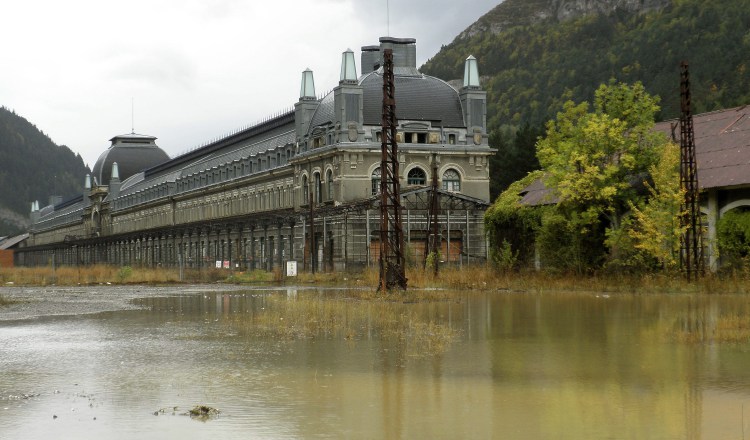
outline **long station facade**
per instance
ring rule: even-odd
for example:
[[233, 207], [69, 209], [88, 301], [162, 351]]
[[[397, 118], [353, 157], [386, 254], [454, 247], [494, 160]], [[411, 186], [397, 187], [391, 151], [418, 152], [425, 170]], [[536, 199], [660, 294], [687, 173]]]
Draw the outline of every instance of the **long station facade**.
[[[469, 264], [486, 261], [488, 249], [483, 227], [483, 215], [489, 203], [489, 147], [486, 126], [486, 93], [480, 86], [476, 58], [467, 57], [462, 87], [420, 73], [416, 67], [416, 40], [383, 36], [377, 45], [362, 47], [359, 76], [352, 50], [342, 52], [340, 81], [332, 91], [321, 98], [316, 96], [312, 70], [302, 72], [300, 96], [293, 109], [170, 160], [153, 137], [133, 133], [114, 137], [85, 180], [84, 193], [67, 200], [51, 197], [47, 207], [32, 202], [32, 226], [24, 246], [16, 250], [16, 265], [66, 265], [101, 263], [123, 265], [210, 267], [274, 270], [293, 260], [305, 270], [347, 270], [377, 264], [383, 81], [382, 62], [384, 49], [393, 50], [403, 222], [408, 260], [417, 265], [424, 257], [430, 215], [438, 220], [442, 244], [440, 259], [448, 264]], [[433, 191], [440, 197], [438, 213], [428, 212]]]

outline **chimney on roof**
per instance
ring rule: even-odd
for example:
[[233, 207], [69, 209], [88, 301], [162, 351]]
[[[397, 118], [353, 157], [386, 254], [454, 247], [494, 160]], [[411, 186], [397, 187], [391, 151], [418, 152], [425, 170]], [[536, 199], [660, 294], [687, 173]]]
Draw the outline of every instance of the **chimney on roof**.
[[381, 58], [382, 60], [382, 52], [386, 49], [392, 49], [393, 53], [393, 62], [394, 68], [402, 67], [409, 68], [416, 68], [416, 39], [409, 38], [382, 37], [379, 39], [380, 43]]
[[[63, 200], [62, 196], [56, 195], [50, 195], [48, 199], [48, 205], [54, 206], [59, 204], [62, 203], [62, 199]], [[37, 208], [38, 210], [38, 206], [37, 204]]]
[[393, 52], [393, 62], [395, 68], [410, 68], [416, 73], [416, 39], [410, 38], [381, 37], [379, 40], [379, 45], [362, 46], [361, 51], [362, 75], [378, 70], [382, 66], [384, 49], [391, 49]]
[[380, 45], [361, 46], [361, 69], [363, 75], [375, 71], [379, 68], [382, 63], [381, 58]]

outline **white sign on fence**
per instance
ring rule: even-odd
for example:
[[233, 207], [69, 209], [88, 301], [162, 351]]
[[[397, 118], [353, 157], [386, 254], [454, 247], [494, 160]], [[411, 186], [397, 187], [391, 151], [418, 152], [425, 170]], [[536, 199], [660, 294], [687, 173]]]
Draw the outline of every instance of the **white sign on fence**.
[[287, 261], [287, 267], [286, 274], [288, 277], [292, 277], [297, 276], [297, 261]]

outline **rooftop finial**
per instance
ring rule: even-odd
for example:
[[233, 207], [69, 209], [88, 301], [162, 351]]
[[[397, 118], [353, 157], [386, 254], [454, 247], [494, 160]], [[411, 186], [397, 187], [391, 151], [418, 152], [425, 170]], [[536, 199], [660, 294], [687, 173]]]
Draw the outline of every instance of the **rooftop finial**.
[[342, 53], [342, 58], [340, 78], [340, 84], [345, 82], [350, 83], [356, 83], [357, 79], [356, 67], [353, 50], [348, 49]]
[[478, 88], [480, 87], [478, 70], [476, 58], [471, 54], [466, 60], [465, 65], [463, 88]]
[[387, 18], [387, 36], [390, 36], [390, 15], [389, 4], [389, 0], [386, 0], [386, 12]]
[[135, 98], [131, 97], [131, 134], [135, 134], [134, 127], [134, 99]]

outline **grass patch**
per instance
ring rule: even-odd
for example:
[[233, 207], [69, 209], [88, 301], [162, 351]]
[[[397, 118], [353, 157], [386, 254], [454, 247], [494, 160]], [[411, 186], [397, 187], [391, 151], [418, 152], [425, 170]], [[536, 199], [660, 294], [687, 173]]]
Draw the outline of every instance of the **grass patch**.
[[450, 346], [459, 331], [436, 321], [416, 308], [399, 302], [382, 300], [366, 301], [352, 300], [348, 292], [338, 298], [322, 297], [313, 294], [294, 297], [269, 296], [264, 309], [250, 316], [239, 316], [228, 321], [228, 325], [239, 334], [250, 337], [290, 340], [325, 338], [352, 342], [376, 338], [392, 342], [405, 356], [416, 357], [436, 356], [445, 352]]
[[2, 307], [10, 305], [15, 303], [16, 301], [8, 299], [1, 295], [0, 296], [0, 307]]
[[690, 344], [713, 343], [747, 343], [750, 339], [750, 316], [746, 315], [741, 315], [733, 314], [720, 316], [713, 319], [699, 320], [690, 322], [683, 319], [677, 320], [673, 326], [666, 333], [667, 338], [674, 341]]
[[[53, 271], [51, 267], [28, 267], [0, 268], [0, 284], [47, 286], [48, 285], [81, 285], [104, 284], [141, 284], [152, 285], [180, 283], [180, 270], [176, 268], [152, 268], [105, 265], [91, 265], [89, 266], [66, 266], [58, 267]], [[223, 280], [227, 277], [227, 272], [217, 269], [185, 269], [183, 273], [183, 283], [202, 283]]]
[[251, 270], [253, 271], [241, 272], [236, 272], [225, 279], [225, 282], [233, 284], [267, 283], [277, 281], [277, 278], [274, 272], [269, 272], [261, 270]]
[[[408, 281], [408, 291], [399, 295], [407, 299], [415, 295], [429, 299], [430, 295], [440, 298], [439, 294], [431, 295], [421, 290], [440, 289], [483, 291], [515, 291], [539, 293], [552, 292], [586, 292], [634, 294], [653, 293], [697, 293], [704, 294], [739, 293], [743, 294], [750, 293], [750, 275], [742, 272], [707, 276], [697, 282], [688, 283], [678, 274], [614, 275], [610, 274], [585, 276], [531, 271], [519, 272], [499, 271], [494, 266], [443, 267], [436, 277], [431, 270], [426, 271], [420, 268], [408, 268], [406, 274]], [[206, 283], [222, 282], [236, 284], [277, 283], [361, 288], [371, 292], [358, 294], [361, 299], [378, 297], [374, 290], [378, 284], [379, 272], [375, 267], [359, 272], [333, 272], [319, 273], [300, 272], [297, 277], [285, 278], [279, 268], [269, 272], [261, 270], [245, 271], [233, 271], [211, 268], [184, 270], [182, 282], [178, 268], [154, 268], [101, 265], [85, 266], [62, 266], [53, 271], [51, 267], [34, 267], [0, 268], [0, 284], [32, 285], [139, 284]]]

